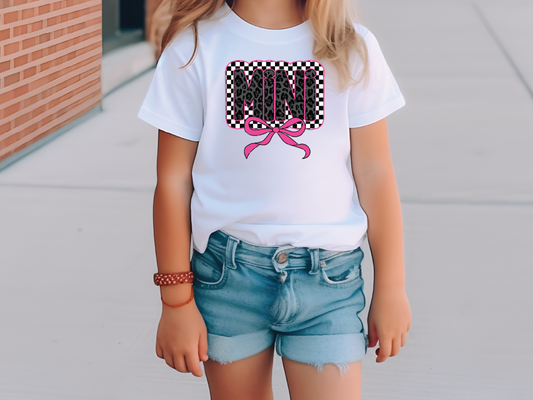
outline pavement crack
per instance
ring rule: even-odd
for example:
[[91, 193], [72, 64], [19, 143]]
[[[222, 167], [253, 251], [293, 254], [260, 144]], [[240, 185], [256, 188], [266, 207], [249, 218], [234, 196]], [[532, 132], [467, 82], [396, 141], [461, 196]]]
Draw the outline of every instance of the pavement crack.
[[510, 54], [505, 47], [503, 43], [498, 36], [483, 12], [479, 6], [476, 2], [472, 2], [473, 7], [485, 28], [493, 39], [500, 50], [514, 71], [516, 75], [528, 93], [533, 101], [533, 90], [527, 81], [517, 65]]

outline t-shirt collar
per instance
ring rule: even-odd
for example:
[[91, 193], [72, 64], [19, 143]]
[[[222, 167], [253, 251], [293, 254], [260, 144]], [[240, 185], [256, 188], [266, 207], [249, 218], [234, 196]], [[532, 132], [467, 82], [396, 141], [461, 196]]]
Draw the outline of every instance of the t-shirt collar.
[[233, 31], [241, 36], [260, 42], [278, 44], [286, 43], [298, 40], [310, 35], [309, 22], [307, 21], [293, 27], [282, 29], [268, 29], [259, 27], [249, 23], [234, 13], [228, 5], [225, 2], [222, 7], [217, 12], [215, 16], [218, 17], [222, 17], [221, 21], [229, 27]]

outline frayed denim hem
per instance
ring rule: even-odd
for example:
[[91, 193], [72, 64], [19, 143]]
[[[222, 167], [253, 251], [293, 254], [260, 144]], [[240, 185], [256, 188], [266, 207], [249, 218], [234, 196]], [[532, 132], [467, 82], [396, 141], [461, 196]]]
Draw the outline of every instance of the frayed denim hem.
[[[349, 363], [330, 363], [336, 365], [338, 368], [341, 376], [348, 371], [349, 367]], [[317, 371], [320, 372], [323, 370], [325, 364], [310, 364], [312, 365], [316, 367], [317, 367]]]
[[[366, 355], [365, 336], [363, 332], [357, 334], [325, 335], [293, 336], [294, 335], [278, 335], [276, 341], [276, 351], [278, 355], [294, 361], [315, 366], [319, 372], [323, 370], [325, 364], [333, 364], [338, 367], [341, 377], [349, 368], [349, 363], [361, 360]], [[309, 349], [315, 349], [312, 353]]]

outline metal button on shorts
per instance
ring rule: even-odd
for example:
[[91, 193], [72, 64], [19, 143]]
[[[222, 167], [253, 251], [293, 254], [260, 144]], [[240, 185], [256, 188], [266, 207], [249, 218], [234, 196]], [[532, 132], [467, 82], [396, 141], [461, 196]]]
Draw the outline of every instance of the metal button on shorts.
[[288, 259], [288, 257], [287, 253], [282, 253], [278, 255], [277, 262], [281, 264], [285, 263]]

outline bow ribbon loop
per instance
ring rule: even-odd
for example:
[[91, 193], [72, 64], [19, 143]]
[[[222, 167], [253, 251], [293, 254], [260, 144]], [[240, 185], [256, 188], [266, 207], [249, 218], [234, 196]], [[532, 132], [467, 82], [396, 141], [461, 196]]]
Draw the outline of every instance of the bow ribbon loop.
[[[284, 123], [281, 127], [272, 127], [265, 121], [257, 117], [250, 117], [246, 119], [244, 129], [249, 135], [256, 136], [260, 136], [266, 134], [268, 134], [264, 140], [247, 145], [244, 150], [245, 157], [247, 158], [252, 151], [259, 146], [268, 145], [275, 134], [276, 134], [281, 138], [283, 142], [291, 146], [304, 150], [305, 154], [303, 159], [309, 157], [311, 151], [307, 145], [298, 143], [291, 137], [297, 137], [302, 135], [306, 131], [305, 122], [297, 118], [293, 118]], [[268, 128], [254, 128], [250, 126], [250, 122], [258, 122], [267, 127]], [[302, 126], [296, 130], [288, 129], [297, 123], [302, 123]]]

